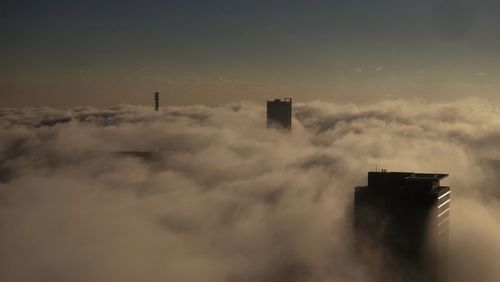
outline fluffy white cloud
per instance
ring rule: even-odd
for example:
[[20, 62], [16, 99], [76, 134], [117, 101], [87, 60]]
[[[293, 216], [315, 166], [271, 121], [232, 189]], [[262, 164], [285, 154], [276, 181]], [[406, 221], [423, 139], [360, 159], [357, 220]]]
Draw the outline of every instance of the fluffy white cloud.
[[[351, 246], [350, 220], [353, 186], [366, 184], [366, 172], [378, 166], [392, 170], [451, 173], [446, 183], [453, 187], [451, 252], [454, 281], [496, 281], [500, 276], [493, 259], [500, 251], [500, 210], [498, 184], [500, 125], [499, 113], [486, 102], [472, 98], [451, 103], [430, 103], [418, 101], [389, 101], [369, 106], [331, 104], [318, 101], [295, 105], [293, 131], [289, 134], [265, 128], [265, 108], [248, 102], [217, 107], [167, 107], [156, 113], [145, 107], [122, 105], [108, 109], [80, 108], [61, 110], [46, 108], [4, 109], [0, 110], [0, 262], [0, 276], [7, 281], [340, 281], [368, 281], [362, 268], [354, 266]], [[120, 153], [125, 151], [153, 152], [149, 154], [136, 153], [147, 160]]]

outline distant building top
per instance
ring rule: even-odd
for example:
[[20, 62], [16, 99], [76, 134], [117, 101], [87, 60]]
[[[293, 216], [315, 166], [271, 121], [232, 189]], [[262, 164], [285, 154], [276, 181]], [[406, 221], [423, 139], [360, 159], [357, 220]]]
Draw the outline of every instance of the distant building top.
[[276, 99], [267, 101], [267, 128], [279, 128], [287, 130], [291, 130], [292, 126], [292, 98], [285, 98], [283, 99]]
[[276, 99], [269, 101], [271, 100], [266, 101], [269, 103], [274, 103], [272, 102], [279, 103], [292, 103], [292, 98], [285, 98], [281, 99], [277, 98]]

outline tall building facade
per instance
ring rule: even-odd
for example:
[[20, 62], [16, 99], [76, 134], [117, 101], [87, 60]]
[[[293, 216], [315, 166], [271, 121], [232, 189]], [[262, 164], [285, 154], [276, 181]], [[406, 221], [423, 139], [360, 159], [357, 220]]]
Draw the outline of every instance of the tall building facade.
[[451, 188], [439, 185], [441, 180], [449, 175], [445, 174], [401, 172], [382, 172], [368, 172], [368, 186], [355, 187], [354, 206], [354, 224], [356, 251], [361, 262], [373, 272], [374, 281], [444, 281], [447, 272], [446, 267], [446, 249], [447, 245]]
[[288, 130], [291, 130], [292, 126], [292, 98], [286, 98], [282, 100], [280, 99], [275, 99], [271, 101], [267, 101], [267, 128], [280, 128]]

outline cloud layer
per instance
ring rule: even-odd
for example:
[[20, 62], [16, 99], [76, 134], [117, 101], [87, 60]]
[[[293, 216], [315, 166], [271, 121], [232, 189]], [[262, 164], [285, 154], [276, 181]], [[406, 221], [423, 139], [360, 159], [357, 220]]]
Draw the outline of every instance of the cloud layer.
[[353, 186], [366, 184], [366, 172], [377, 167], [397, 171], [438, 172], [451, 173], [445, 182], [453, 188], [450, 253], [451, 280], [456, 281], [497, 281], [500, 277], [495, 261], [500, 251], [500, 196], [497, 173], [500, 168], [500, 115], [499, 110], [483, 100], [471, 98], [450, 103], [433, 103], [418, 101], [388, 101], [369, 106], [341, 105], [316, 101], [295, 105], [292, 134], [265, 129], [265, 107], [246, 102], [218, 107], [193, 106], [164, 108], [158, 113], [146, 107], [122, 105], [105, 110], [85, 107], [62, 110], [47, 108], [5, 108], [0, 110], [0, 274], [6, 281], [356, 281], [370, 281], [362, 266], [353, 264], [350, 220]]

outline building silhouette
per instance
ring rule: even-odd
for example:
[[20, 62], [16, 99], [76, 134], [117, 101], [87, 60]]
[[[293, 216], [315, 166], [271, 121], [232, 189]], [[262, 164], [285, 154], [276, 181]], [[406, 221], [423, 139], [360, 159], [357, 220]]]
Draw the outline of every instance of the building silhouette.
[[267, 128], [281, 128], [287, 130], [291, 130], [292, 126], [292, 98], [284, 98], [283, 100], [279, 99], [275, 99], [272, 101], [267, 101]]
[[450, 187], [440, 186], [440, 180], [448, 176], [447, 174], [400, 172], [388, 172], [384, 170], [380, 172], [368, 172], [368, 186], [355, 187], [354, 204], [354, 224], [356, 251], [361, 262], [368, 267], [374, 276], [374, 281], [444, 281], [446, 274], [446, 250], [448, 234], [450, 199]]
[[154, 99], [155, 111], [158, 111], [159, 109], [159, 92], [155, 92], [154, 95]]

